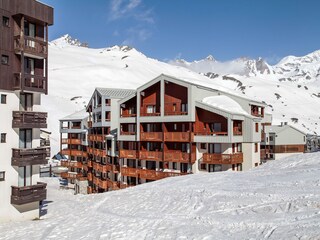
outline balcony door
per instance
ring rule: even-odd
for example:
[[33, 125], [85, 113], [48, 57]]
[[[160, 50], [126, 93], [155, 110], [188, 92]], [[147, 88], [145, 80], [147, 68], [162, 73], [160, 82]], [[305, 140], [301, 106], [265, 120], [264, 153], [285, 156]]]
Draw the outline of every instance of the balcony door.
[[27, 57], [24, 59], [25, 73], [32, 75], [36, 74], [35, 73], [35, 62], [33, 58], [29, 58]]
[[18, 185], [19, 187], [28, 186], [32, 185], [32, 165], [28, 165], [30, 166], [19, 167], [19, 168], [18, 172], [19, 170]]
[[216, 153], [218, 153], [216, 154], [221, 153], [221, 144], [215, 144], [211, 143], [207, 145], [209, 146], [208, 149], [208, 153], [211, 154]]
[[20, 105], [23, 111], [32, 111], [33, 101], [33, 95], [29, 93], [21, 93], [20, 96]]
[[19, 148], [30, 148], [28, 149], [32, 148], [32, 129], [20, 129], [19, 132]]
[[[24, 34], [29, 37], [34, 38], [35, 38], [36, 29], [35, 24], [27, 22], [28, 21], [25, 21], [24, 26]], [[34, 41], [30, 39], [26, 39], [26, 46], [28, 47], [35, 48], [35, 41]]]

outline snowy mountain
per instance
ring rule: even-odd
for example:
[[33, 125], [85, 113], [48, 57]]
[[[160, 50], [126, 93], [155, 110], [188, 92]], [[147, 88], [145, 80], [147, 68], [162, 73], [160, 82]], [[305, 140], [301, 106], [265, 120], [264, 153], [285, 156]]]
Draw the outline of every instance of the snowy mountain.
[[57, 178], [41, 179], [48, 182], [48, 195], [41, 213], [46, 213], [40, 221], [34, 221], [0, 224], [1, 239], [25, 239], [27, 234], [29, 239], [320, 239], [320, 166], [319, 161], [320, 153], [295, 155], [289, 158], [270, 162], [246, 172], [221, 172], [198, 174], [169, 178], [118, 191], [87, 195], [74, 195], [72, 190], [59, 189], [59, 182]]
[[[278, 80], [290, 76], [284, 71], [290, 67], [285, 61], [277, 68], [270, 66], [262, 60], [239, 59], [226, 63], [220, 63], [211, 56], [199, 61], [191, 63], [181, 60], [179, 66], [174, 65], [149, 58], [135, 49], [127, 46], [116, 46], [98, 49], [91, 49], [77, 40], [72, 39], [68, 34], [49, 43], [49, 95], [43, 97], [43, 111], [49, 112], [48, 128], [52, 133], [52, 155], [59, 151], [59, 119], [84, 107], [96, 87], [130, 88], [134, 89], [163, 73], [169, 75], [209, 87], [237, 94], [266, 102], [269, 106], [267, 110], [274, 114], [274, 119], [276, 123], [285, 121], [293, 123], [291, 119], [297, 119], [295, 126], [305, 131], [320, 132], [319, 127], [320, 122], [318, 112], [320, 105], [320, 81], [310, 80], [301, 82], [282, 80]], [[310, 68], [307, 57], [301, 65], [302, 72]], [[312, 57], [314, 67], [319, 66], [319, 61]], [[235, 73], [234, 69], [239, 73], [231, 75], [226, 73]], [[218, 66], [221, 71], [216, 71]]]

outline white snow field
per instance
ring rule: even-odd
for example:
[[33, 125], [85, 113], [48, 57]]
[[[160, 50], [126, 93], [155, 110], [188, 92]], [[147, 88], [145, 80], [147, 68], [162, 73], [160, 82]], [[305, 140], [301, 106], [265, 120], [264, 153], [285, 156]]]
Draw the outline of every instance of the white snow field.
[[320, 239], [320, 153], [314, 153], [293, 156], [282, 160], [273, 161], [247, 172], [223, 172], [191, 175], [166, 179], [123, 190], [93, 195], [73, 195], [70, 190], [59, 190], [58, 179], [45, 179], [48, 183], [47, 214], [39, 221], [32, 221], [16, 223], [8, 223], [0, 225], [0, 239]]

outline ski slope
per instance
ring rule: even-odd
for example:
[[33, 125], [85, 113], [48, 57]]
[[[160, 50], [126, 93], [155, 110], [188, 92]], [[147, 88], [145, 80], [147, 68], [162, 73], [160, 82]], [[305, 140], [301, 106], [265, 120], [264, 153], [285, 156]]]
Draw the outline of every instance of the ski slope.
[[169, 178], [123, 190], [93, 195], [73, 195], [71, 190], [59, 190], [58, 179], [44, 179], [48, 184], [48, 195], [45, 205], [48, 213], [42, 217], [40, 221], [32, 221], [17, 223], [0, 224], [0, 239], [65, 239], [278, 239], [320, 239], [320, 152], [293, 156], [285, 159], [273, 161], [246, 172], [225, 172], [200, 174]]

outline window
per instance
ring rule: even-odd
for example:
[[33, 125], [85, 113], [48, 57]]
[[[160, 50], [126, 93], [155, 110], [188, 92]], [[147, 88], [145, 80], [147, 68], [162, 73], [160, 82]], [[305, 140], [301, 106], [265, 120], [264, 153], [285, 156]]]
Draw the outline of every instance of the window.
[[1, 64], [6, 65], [10, 64], [9, 63], [9, 57], [6, 55], [2, 55], [1, 58]]
[[255, 167], [259, 166], [259, 164], [257, 163], [255, 163]]
[[5, 16], [3, 16], [3, 26], [8, 27], [9, 27], [9, 18]]
[[255, 152], [258, 152], [258, 143], [255, 143]]
[[255, 131], [258, 132], [259, 132], [259, 124], [257, 123], [255, 123]]
[[206, 143], [201, 143], [200, 145], [200, 149], [206, 149]]
[[1, 133], [1, 143], [6, 143], [6, 133]]
[[273, 136], [270, 136], [269, 138], [270, 142], [273, 142], [274, 140]]
[[0, 171], [0, 181], [5, 181], [5, 172], [4, 171]]
[[7, 102], [7, 98], [6, 100], [7, 96], [8, 95], [2, 94], [1, 95], [1, 104], [6, 104]]

